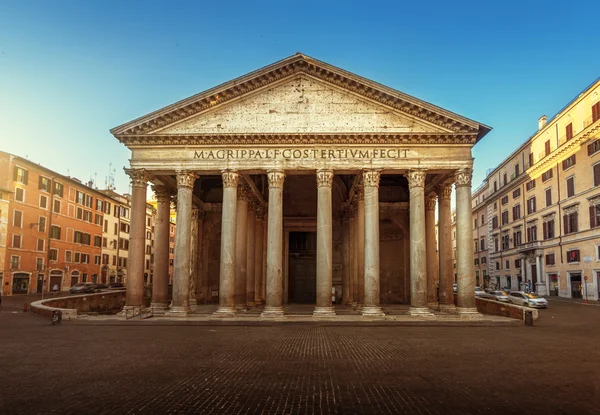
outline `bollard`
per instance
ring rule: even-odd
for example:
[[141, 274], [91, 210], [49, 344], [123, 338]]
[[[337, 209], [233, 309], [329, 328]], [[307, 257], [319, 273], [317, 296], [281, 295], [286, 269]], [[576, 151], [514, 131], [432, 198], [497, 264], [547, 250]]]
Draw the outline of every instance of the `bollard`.
[[530, 310], [524, 310], [524, 325], [529, 326], [533, 326], [533, 312]]
[[28, 304], [26, 303], [24, 303], [23, 310], [23, 312], [27, 312]]

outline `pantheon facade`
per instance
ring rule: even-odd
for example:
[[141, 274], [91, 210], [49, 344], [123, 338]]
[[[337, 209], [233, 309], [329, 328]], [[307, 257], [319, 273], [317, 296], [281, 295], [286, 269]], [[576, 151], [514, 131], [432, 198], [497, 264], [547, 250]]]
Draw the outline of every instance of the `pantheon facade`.
[[[287, 303], [314, 303], [313, 317], [334, 317], [333, 300], [355, 308], [365, 316], [383, 316], [382, 303], [409, 303], [408, 314], [433, 317], [432, 311], [457, 313], [466, 318], [477, 318], [471, 215], [472, 146], [490, 131], [489, 127], [413, 97], [302, 54], [297, 54], [110, 130], [112, 134], [132, 151], [128, 172], [132, 186], [132, 208], [126, 308], [142, 307], [144, 286], [144, 225], [147, 185], [151, 184], [158, 201], [152, 298], [153, 313], [186, 317], [196, 303], [219, 303], [214, 317], [230, 317], [252, 307], [261, 307], [263, 318], [283, 318]], [[172, 302], [168, 304], [169, 209], [173, 201], [177, 211]], [[455, 306], [450, 198], [456, 192], [457, 232], [457, 301]], [[439, 242], [435, 233], [436, 209], [439, 222]]]

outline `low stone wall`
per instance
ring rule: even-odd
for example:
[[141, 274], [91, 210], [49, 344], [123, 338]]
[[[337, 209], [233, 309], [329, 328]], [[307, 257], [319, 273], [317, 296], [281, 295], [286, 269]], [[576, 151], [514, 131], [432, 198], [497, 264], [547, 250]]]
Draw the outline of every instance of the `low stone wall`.
[[62, 310], [64, 320], [69, 320], [77, 318], [78, 313], [86, 313], [113, 314], [121, 310], [125, 304], [126, 295], [124, 290], [119, 290], [115, 291], [106, 291], [98, 293], [46, 299], [31, 303], [31, 311], [36, 314], [51, 317], [54, 310]]
[[534, 321], [539, 319], [539, 314], [537, 309], [521, 306], [510, 303], [501, 302], [493, 300], [480, 298], [476, 298], [476, 305], [477, 309], [480, 313], [500, 316], [523, 320], [525, 319], [525, 311], [531, 311], [533, 316]]

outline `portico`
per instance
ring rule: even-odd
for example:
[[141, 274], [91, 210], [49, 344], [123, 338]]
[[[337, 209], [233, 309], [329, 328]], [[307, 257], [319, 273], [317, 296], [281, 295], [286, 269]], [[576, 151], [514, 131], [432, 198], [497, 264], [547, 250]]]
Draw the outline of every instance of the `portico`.
[[[134, 256], [144, 254], [133, 250], [135, 237], [145, 237], [135, 226], [135, 217], [144, 215], [145, 185], [154, 184], [160, 206], [177, 194], [177, 230], [172, 304], [167, 310], [163, 281], [154, 286], [153, 307], [172, 316], [188, 316], [194, 303], [219, 303], [215, 317], [230, 317], [259, 306], [262, 318], [284, 318], [287, 302], [314, 302], [314, 318], [335, 317], [332, 299], [358, 309], [366, 317], [383, 317], [382, 303], [409, 303], [411, 316], [432, 316], [431, 309], [457, 312], [466, 318], [477, 318], [474, 293], [473, 245], [470, 237], [472, 146], [491, 129], [481, 124], [301, 54], [296, 55], [111, 130], [132, 152], [129, 172], [133, 185], [131, 262], [126, 307], [139, 307], [143, 300], [143, 274], [137, 277]], [[438, 250], [433, 226], [437, 206], [441, 223], [449, 218], [451, 184], [456, 183], [457, 219], [465, 232], [458, 232], [458, 307], [454, 309], [450, 231], [441, 231]], [[169, 232], [156, 232], [155, 281], [162, 274]]]

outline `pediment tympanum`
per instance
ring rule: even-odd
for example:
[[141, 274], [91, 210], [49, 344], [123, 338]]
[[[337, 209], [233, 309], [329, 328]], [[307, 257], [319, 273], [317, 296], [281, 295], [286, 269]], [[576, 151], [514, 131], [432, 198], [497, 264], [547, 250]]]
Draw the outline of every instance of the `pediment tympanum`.
[[258, 93], [239, 99], [232, 103], [153, 132], [157, 134], [240, 134], [265, 133], [381, 133], [448, 132], [449, 130], [419, 120], [361, 98], [355, 94], [308, 77], [299, 76]]

